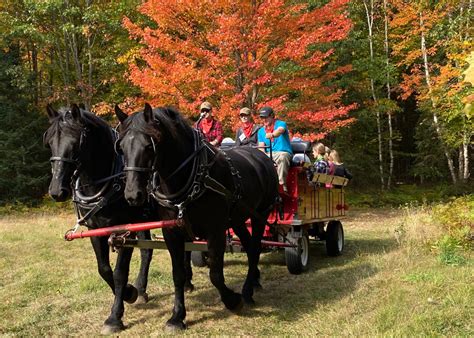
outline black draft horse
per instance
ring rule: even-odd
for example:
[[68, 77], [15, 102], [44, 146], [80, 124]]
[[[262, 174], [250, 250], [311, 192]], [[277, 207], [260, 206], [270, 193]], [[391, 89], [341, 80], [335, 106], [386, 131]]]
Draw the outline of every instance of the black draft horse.
[[[172, 316], [166, 323], [166, 327], [172, 329], [182, 329], [186, 327], [184, 321], [186, 314], [183, 289], [185, 272], [182, 262], [185, 249], [185, 241], [192, 237], [207, 238], [211, 281], [219, 291], [222, 301], [229, 310], [236, 311], [242, 306], [242, 296], [229, 289], [225, 284], [223, 269], [223, 261], [226, 243], [226, 230], [231, 227], [238, 236], [247, 253], [249, 266], [247, 277], [241, 291], [245, 302], [253, 304], [253, 287], [259, 285], [260, 274], [258, 268], [259, 257], [261, 252], [261, 241], [268, 216], [278, 199], [278, 178], [273, 162], [261, 151], [247, 147], [236, 148], [225, 152], [218, 150], [203, 140], [201, 135], [189, 126], [188, 122], [173, 108], [158, 108], [153, 110], [149, 104], [145, 104], [145, 110], [128, 116], [116, 105], [115, 112], [121, 123], [119, 130], [119, 145], [124, 155], [126, 176], [125, 198], [132, 205], [141, 205], [146, 199], [148, 194], [147, 187], [148, 181], [151, 177], [152, 194], [161, 206], [159, 211], [161, 219], [180, 219], [183, 226], [163, 229], [163, 234], [171, 256], [175, 296], [174, 306]], [[251, 235], [244, 223], [250, 216], [252, 227]]]
[[[51, 149], [52, 177], [49, 188], [49, 193], [55, 201], [64, 201], [73, 194], [79, 218], [94, 209], [84, 221], [89, 228], [100, 228], [120, 224], [153, 220], [157, 217], [144, 207], [132, 207], [125, 201], [120, 175], [122, 167], [121, 158], [117, 157], [114, 150], [115, 132], [106, 122], [91, 113], [82, 110], [75, 104], [69, 109], [63, 109], [58, 112], [48, 105], [47, 109], [50, 125], [44, 136], [44, 144]], [[135, 286], [128, 284], [129, 267], [133, 248], [123, 248], [119, 250], [114, 271], [110, 266], [108, 237], [92, 237], [91, 242], [96, 256], [99, 274], [111, 288], [115, 296], [110, 315], [104, 323], [102, 333], [109, 334], [125, 329], [122, 320], [124, 309], [123, 301], [145, 303], [148, 299], [146, 291], [149, 267], [152, 257], [152, 249], [141, 249], [141, 263]], [[150, 239], [150, 231], [138, 233], [139, 238]], [[93, 209], [102, 198], [104, 206]]]

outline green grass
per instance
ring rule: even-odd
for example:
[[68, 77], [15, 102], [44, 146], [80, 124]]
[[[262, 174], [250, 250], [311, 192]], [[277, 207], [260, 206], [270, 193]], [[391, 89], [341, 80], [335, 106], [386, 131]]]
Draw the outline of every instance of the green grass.
[[[308, 272], [298, 276], [287, 273], [283, 252], [263, 253], [261, 263], [263, 289], [254, 295], [258, 306], [244, 308], [238, 316], [225, 309], [208, 277], [208, 269], [194, 268], [195, 292], [186, 295], [188, 335], [314, 336], [383, 335], [410, 336], [473, 336], [472, 316], [474, 303], [472, 251], [468, 245], [456, 246], [456, 254], [463, 257], [463, 264], [449, 264], [440, 260], [442, 247], [439, 243], [446, 232], [432, 216], [432, 209], [427, 207], [414, 208], [406, 207], [399, 209], [362, 209], [352, 211], [349, 219], [343, 221], [346, 237], [346, 247], [343, 255], [335, 258], [326, 256], [323, 242], [312, 243], [310, 268]], [[0, 334], [24, 336], [97, 335], [109, 313], [113, 298], [108, 286], [98, 276], [94, 255], [87, 240], [64, 241], [61, 236], [74, 222], [74, 213], [57, 210], [52, 212], [38, 210], [31, 214], [24, 213], [4, 215], [0, 219]], [[173, 299], [173, 287], [169, 256], [166, 251], [155, 251], [149, 278], [149, 303], [139, 306], [125, 305], [124, 323], [129, 326], [120, 336], [140, 336], [163, 335], [163, 325], [170, 315]], [[246, 259], [244, 254], [226, 254], [225, 272], [227, 285], [236, 290], [240, 289], [246, 273]], [[132, 269], [132, 282], [138, 270], [138, 255], [134, 254]]]

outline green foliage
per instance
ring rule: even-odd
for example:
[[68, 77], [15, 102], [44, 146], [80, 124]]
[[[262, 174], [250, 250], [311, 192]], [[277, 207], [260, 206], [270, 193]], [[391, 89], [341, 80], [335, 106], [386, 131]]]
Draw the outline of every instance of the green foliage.
[[439, 205], [433, 208], [433, 221], [439, 224], [442, 228], [446, 230], [448, 235], [458, 239], [460, 243], [469, 244], [472, 235], [474, 235], [474, 195], [469, 195], [464, 197], [456, 198], [449, 202], [448, 203]]
[[462, 253], [463, 246], [461, 241], [457, 238], [453, 237], [449, 235], [445, 235], [435, 244], [439, 252], [438, 258], [440, 262], [447, 265], [458, 266], [465, 264], [467, 260]]
[[449, 176], [448, 168], [445, 164], [446, 160], [440, 141], [435, 135], [435, 131], [432, 125], [432, 117], [426, 117], [421, 119], [420, 123], [415, 130], [415, 141], [417, 149], [414, 166], [411, 169], [411, 174], [415, 177], [419, 178], [421, 182], [432, 181], [446, 181]]
[[466, 263], [467, 260], [465, 256], [469, 250], [472, 250], [472, 241], [474, 234], [474, 195], [469, 195], [464, 197], [456, 198], [447, 203], [437, 205], [432, 208], [432, 222], [443, 229], [444, 235], [433, 244], [438, 252], [438, 258], [440, 262], [449, 265], [458, 266]]
[[[405, 205], [421, 205], [442, 202], [454, 197], [467, 195], [467, 197], [460, 198], [473, 199], [474, 188], [462, 185], [454, 186], [440, 184], [436, 186], [411, 185], [407, 184], [405, 185], [399, 185], [390, 190], [382, 191], [374, 187], [362, 189], [358, 187], [349, 186], [346, 190], [346, 198], [350, 206], [355, 207], [397, 207]], [[445, 210], [441, 206], [439, 210]], [[450, 207], [446, 207], [446, 210], [450, 210]], [[453, 212], [459, 212], [455, 208]], [[470, 209], [474, 209], [473, 205]]]
[[122, 101], [127, 95], [136, 94], [136, 89], [128, 83], [125, 76], [127, 65], [119, 62], [119, 57], [135, 46], [135, 42], [128, 38], [126, 31], [122, 28], [121, 21], [124, 15], [135, 17], [135, 8], [140, 2], [136, 0], [118, 1], [92, 1], [26, 0], [20, 1], [6, 0], [0, 6], [0, 29], [4, 36], [22, 46], [22, 53], [27, 55], [36, 66], [30, 72], [36, 79], [36, 87], [31, 89], [44, 99], [60, 101], [64, 103], [75, 102], [82, 102], [89, 108], [100, 102], [114, 103]]
[[0, 215], [11, 215], [30, 214], [33, 212], [38, 212], [42, 213], [55, 214], [66, 211], [68, 212], [73, 209], [73, 204], [71, 199], [65, 202], [57, 202], [52, 199], [49, 195], [46, 195], [42, 198], [30, 199], [23, 199], [25, 202], [18, 201], [18, 199], [13, 202], [7, 201], [3, 201], [0, 204]]
[[17, 48], [13, 47], [8, 51], [0, 50], [0, 203], [16, 201], [24, 202], [28, 200], [35, 199], [43, 195], [47, 186], [49, 168], [48, 155], [47, 151], [43, 148], [41, 135], [46, 128], [47, 119], [39, 114], [33, 106], [27, 88], [18, 85], [22, 73], [16, 71], [20, 65], [20, 56]]

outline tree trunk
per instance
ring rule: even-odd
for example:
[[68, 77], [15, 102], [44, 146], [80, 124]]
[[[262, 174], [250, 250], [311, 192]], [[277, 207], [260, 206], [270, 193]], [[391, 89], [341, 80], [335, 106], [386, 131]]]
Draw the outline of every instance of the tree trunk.
[[465, 182], [469, 179], [470, 175], [469, 160], [469, 147], [470, 135], [471, 134], [466, 131], [465, 131], [463, 139], [463, 143], [462, 146], [463, 148], [464, 164], [463, 181]]
[[79, 48], [77, 40], [76, 34], [74, 31], [70, 36], [70, 42], [69, 46], [71, 50], [71, 54], [73, 59], [74, 67], [75, 65], [76, 80], [76, 84], [81, 94], [82, 99], [84, 103], [84, 101], [87, 95], [84, 88], [83, 77], [82, 66], [81, 64]]
[[92, 44], [90, 34], [88, 34], [87, 39], [87, 43], [88, 65], [88, 82], [86, 90], [87, 94], [87, 95], [84, 101], [85, 109], [89, 111], [90, 111], [92, 103], [93, 89], [92, 79], [93, 69], [92, 48]]
[[[87, 45], [88, 67], [88, 81], [86, 91], [87, 95], [84, 101], [85, 109], [89, 111], [90, 111], [92, 103], [93, 91], [93, 83], [92, 81], [93, 67], [92, 48], [94, 43], [94, 39], [91, 38], [91, 33], [87, 31], [87, 40], [86, 38]], [[87, 0], [86, 3], [86, 9], [89, 10], [89, 8], [92, 4], [92, 0]]]
[[[370, 84], [372, 96], [376, 110], [376, 118], [378, 141], [378, 149], [379, 165], [379, 169], [381, 184], [381, 188], [384, 189], [385, 185], [383, 163], [382, 141], [382, 137], [381, 122], [380, 113], [378, 107], [378, 101], [375, 90], [374, 79], [370, 75]], [[369, 9], [366, 0], [364, 0], [364, 5], [366, 12], [368, 28], [368, 33], [370, 56], [370, 61], [372, 66], [374, 62], [373, 41], [373, 32], [374, 10], [374, 5], [373, 0], [370, 0], [370, 11]]]
[[[57, 39], [55, 42], [55, 50], [59, 65], [64, 87], [66, 104], [69, 106], [70, 104], [70, 88], [69, 73], [68, 60], [69, 60], [67, 47], [65, 44], [64, 53], [64, 57], [62, 54], [61, 45]], [[64, 36], [64, 42], [66, 45], [67, 41], [65, 35]]]
[[442, 132], [438, 117], [436, 111], [436, 104], [433, 96], [432, 89], [430, 74], [429, 70], [426, 44], [424, 30], [423, 14], [420, 10], [419, 17], [420, 17], [421, 39], [421, 50], [423, 58], [424, 67], [425, 75], [425, 79], [432, 107], [433, 120], [436, 132], [441, 144], [441, 146], [447, 160], [448, 166], [451, 176], [453, 183], [456, 184], [457, 180], [452, 158], [451, 157], [445, 144], [442, 138]]
[[[387, 96], [388, 100], [391, 100], [390, 72], [389, 48], [388, 37], [388, 25], [387, 4], [387, 0], [383, 0], [384, 12], [384, 34], [385, 32], [384, 41], [384, 47], [386, 59], [386, 80]], [[389, 166], [389, 171], [387, 181], [387, 188], [390, 189], [393, 175], [394, 163], [393, 142], [393, 138], [392, 115], [390, 111], [387, 113], [389, 132], [389, 141], [388, 139], [389, 147], [389, 155], [390, 159]]]
[[39, 101], [39, 88], [38, 84], [39, 82], [38, 61], [38, 52], [36, 46], [34, 42], [32, 42], [32, 70], [33, 90], [34, 102], [36, 106], [38, 105]]

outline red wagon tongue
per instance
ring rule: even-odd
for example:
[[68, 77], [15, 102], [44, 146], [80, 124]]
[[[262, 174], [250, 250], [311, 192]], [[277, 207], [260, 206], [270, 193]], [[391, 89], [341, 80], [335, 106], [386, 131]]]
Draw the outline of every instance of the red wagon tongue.
[[172, 227], [178, 224], [178, 220], [165, 220], [163, 221], [149, 222], [119, 225], [110, 227], [78, 232], [74, 232], [68, 231], [65, 235], [65, 240], [70, 241], [78, 238], [95, 237], [109, 236], [114, 233], [133, 232], [143, 231], [148, 230], [160, 228]]

